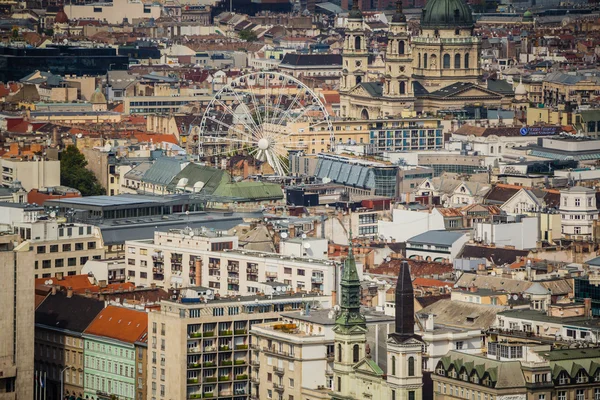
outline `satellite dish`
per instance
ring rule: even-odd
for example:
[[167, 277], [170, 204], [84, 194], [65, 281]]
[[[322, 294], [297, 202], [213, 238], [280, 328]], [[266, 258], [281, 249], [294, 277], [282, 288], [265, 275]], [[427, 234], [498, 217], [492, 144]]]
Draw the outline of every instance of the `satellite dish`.
[[303, 246], [305, 249], [309, 249], [311, 247], [310, 243], [307, 242], [303, 244]]
[[391, 256], [390, 258], [389, 256], [385, 258], [385, 260], [386, 262], [390, 262], [391, 260]]
[[306, 234], [302, 234], [302, 239], [306, 239], [307, 237], [307, 235]]
[[286, 239], [288, 236], [289, 235], [285, 232], [283, 232], [280, 234], [281, 238]]
[[513, 300], [516, 300], [514, 301], [518, 300], [518, 296], [519, 295], [515, 294], [512, 296]]
[[49, 285], [53, 283], [53, 281], [51, 280], [46, 280], [45, 283], [47, 285]]

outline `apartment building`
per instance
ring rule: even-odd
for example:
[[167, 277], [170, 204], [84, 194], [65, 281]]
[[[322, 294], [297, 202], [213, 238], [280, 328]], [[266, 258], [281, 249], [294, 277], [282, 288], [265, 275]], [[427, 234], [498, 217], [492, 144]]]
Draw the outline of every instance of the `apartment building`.
[[[308, 309], [302, 311], [283, 313], [281, 321], [253, 325], [251, 331], [252, 341], [252, 359], [257, 361], [253, 364], [251, 378], [252, 388], [251, 399], [293, 399], [318, 398], [329, 399], [329, 394], [326, 389], [333, 390], [334, 332], [336, 313], [328, 309], [316, 310]], [[384, 340], [392, 329], [393, 317], [370, 311], [366, 311], [365, 315], [367, 323], [367, 342], [372, 350], [371, 356], [374, 362], [385, 367], [387, 363]], [[316, 375], [314, 371], [324, 371]]]
[[13, 158], [0, 160], [2, 168], [2, 186], [9, 187], [18, 180], [27, 192], [33, 189], [39, 189], [58, 186], [60, 185], [60, 161], [56, 160], [51, 160], [42, 157], [33, 159], [21, 159]]
[[26, 244], [15, 246], [18, 241], [18, 236], [8, 232], [0, 235], [0, 303], [2, 307], [0, 314], [0, 399], [33, 399], [34, 343], [34, 288], [32, 276], [33, 272], [33, 255]]
[[439, 361], [432, 376], [433, 384], [433, 398], [437, 400], [474, 398], [486, 400], [505, 399], [548, 399], [573, 400], [596, 399], [600, 398], [600, 368], [597, 363], [600, 352], [600, 348], [566, 349], [558, 349], [552, 350], [550, 345], [543, 346], [517, 342], [489, 342], [487, 355], [467, 354], [457, 350], [451, 351]]
[[210, 288], [220, 295], [245, 295], [259, 292], [261, 283], [268, 282], [278, 282], [290, 286], [296, 291], [315, 292], [329, 294], [334, 290], [335, 262], [327, 260], [299, 257], [245, 250], [237, 248], [237, 237], [224, 235], [218, 232], [195, 230], [172, 230], [168, 232], [155, 232], [154, 241], [126, 241], [127, 277], [137, 285], [148, 286], [152, 284], [165, 287], [184, 287], [192, 285], [201, 285]]
[[560, 196], [561, 198], [559, 211], [561, 215], [561, 226], [563, 238], [579, 240], [593, 240], [593, 228], [594, 221], [598, 219], [598, 209], [596, 204], [595, 189], [576, 186], [571, 188], [560, 190]]
[[143, 372], [144, 365], [140, 363], [143, 359], [143, 351], [138, 351], [135, 343], [144, 343], [147, 337], [148, 321], [148, 316], [146, 312], [123, 307], [109, 305], [99, 313], [83, 333], [85, 366], [84, 392], [85, 398], [93, 400], [117, 398], [122, 399], [143, 399], [143, 382], [139, 384], [139, 378], [143, 376]]
[[223, 298], [211, 300], [206, 297], [181, 297], [176, 300], [162, 301], [160, 311], [149, 312], [148, 369], [148, 379], [149, 397], [159, 399], [212, 398], [226, 400], [247, 400], [250, 393], [249, 380], [251, 363], [253, 367], [259, 366], [259, 360], [251, 358], [250, 350], [251, 342], [249, 333], [254, 324], [279, 321], [281, 312], [306, 309], [307, 305], [316, 308], [331, 308], [331, 297], [314, 294], [292, 294], [276, 296], [252, 296]]
[[99, 228], [91, 225], [71, 223], [62, 223], [55, 219], [45, 219], [41, 218], [31, 222], [27, 221], [14, 224], [15, 232], [18, 232], [22, 239], [27, 240], [32, 248], [34, 256], [34, 272], [35, 278], [48, 278], [58, 276], [79, 275], [86, 262], [91, 259], [100, 259], [104, 257], [104, 248]]
[[64, 395], [84, 398], [84, 341], [82, 334], [87, 327], [104, 308], [104, 302], [97, 299], [80, 296], [73, 296], [73, 290], [59, 291], [55, 285], [51, 292], [37, 308], [35, 312], [35, 363], [36, 371], [42, 371], [47, 373], [46, 392], [49, 399], [60, 399], [60, 384], [62, 375]]

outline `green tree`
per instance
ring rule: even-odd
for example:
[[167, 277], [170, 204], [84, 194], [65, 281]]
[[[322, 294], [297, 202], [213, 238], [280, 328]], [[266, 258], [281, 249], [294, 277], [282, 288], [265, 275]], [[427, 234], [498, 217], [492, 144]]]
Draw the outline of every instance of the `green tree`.
[[258, 38], [255, 32], [247, 29], [246, 29], [239, 31], [239, 38], [247, 42], [253, 42], [257, 40]]
[[96, 177], [91, 171], [86, 168], [87, 162], [82, 154], [76, 146], [72, 145], [61, 151], [60, 163], [61, 185], [71, 187], [80, 191], [82, 196], [103, 195], [105, 191], [98, 181]]

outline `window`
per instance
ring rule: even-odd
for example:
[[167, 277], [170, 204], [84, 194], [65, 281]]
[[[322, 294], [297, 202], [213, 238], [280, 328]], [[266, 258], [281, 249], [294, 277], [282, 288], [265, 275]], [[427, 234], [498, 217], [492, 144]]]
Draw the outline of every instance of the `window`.
[[567, 372], [562, 372], [559, 376], [559, 383], [560, 385], [564, 385], [568, 383], [569, 383], [569, 379], [567, 374], [565, 373]]
[[399, 41], [398, 52], [401, 56], [402, 55], [405, 53], [405, 42], [403, 41]]
[[57, 253], [59, 250], [59, 246], [57, 245], [50, 245], [50, 253]]
[[546, 395], [544, 394], [539, 394], [538, 396], [538, 400], [546, 400]]
[[82, 266], [86, 264], [89, 258], [90, 257], [80, 257], [80, 265]]
[[423, 68], [428, 68], [428, 54], [424, 54], [423, 57]]
[[581, 205], [581, 199], [579, 198], [575, 198], [575, 206], [578, 207]]
[[456, 54], [454, 58], [454, 68], [456, 69], [460, 69], [461, 59], [461, 58], [460, 54]]
[[584, 383], [588, 382], [588, 377], [587, 373], [583, 370], [579, 370], [579, 371], [576, 376], [576, 379], [577, 383]]
[[594, 391], [594, 400], [600, 400], [600, 388], [595, 388]]
[[337, 390], [338, 392], [341, 391], [341, 377], [338, 376], [337, 381]]
[[79, 251], [84, 250], [84, 246], [83, 243], [75, 243], [75, 251]]
[[[391, 392], [391, 400], [396, 400], [396, 392], [397, 391], [393, 390]], [[439, 387], [439, 384], [438, 385]]]
[[463, 341], [457, 341], [455, 344], [455, 346], [456, 350], [460, 350], [463, 349]]
[[466, 53], [464, 56], [464, 63], [463, 67], [464, 69], [468, 69], [469, 67], [469, 53]]
[[577, 226], [578, 227], [574, 227], [574, 234], [581, 234], [581, 227]]
[[409, 391], [408, 394], [408, 400], [415, 400], [415, 391]]
[[305, 270], [303, 269], [298, 269], [297, 271], [297, 275], [301, 276], [305, 276]]
[[396, 360], [395, 356], [392, 356], [391, 359], [391, 375], [394, 376], [396, 375]]
[[140, 272], [140, 278], [145, 279], [147, 278], [147, 273], [145, 272]]
[[51, 260], [43, 260], [42, 263], [42, 268], [51, 268]]
[[406, 83], [402, 81], [401, 83], [400, 81], [399, 88], [400, 94], [405, 94], [406, 92]]
[[46, 247], [44, 246], [37, 246], [37, 254], [44, 254], [46, 251]]
[[585, 390], [582, 389], [578, 389], [576, 392], [576, 400], [585, 400]]
[[415, 358], [413, 357], [409, 357], [408, 360], [408, 376], [415, 376]]
[[290, 274], [292, 274], [292, 269], [289, 267], [284, 267], [284, 274], [292, 275]]
[[62, 250], [63, 252], [67, 252], [71, 251], [71, 244], [63, 244], [62, 246]]
[[294, 388], [294, 379], [290, 378], [289, 381], [289, 387]]
[[75, 266], [77, 265], [76, 258], [74, 257], [72, 258], [68, 258], [67, 261], [67, 265], [70, 266]]
[[592, 207], [593, 203], [593, 200], [590, 196], [587, 200], [587, 203], [588, 207]]
[[353, 362], [355, 362], [355, 363], [359, 361], [359, 355], [360, 349], [358, 344], [355, 344], [353, 347]]
[[444, 54], [443, 59], [443, 68], [445, 69], [449, 69], [450, 67], [450, 55], [448, 54]]
[[56, 259], [55, 262], [55, 267], [59, 268], [60, 267], [64, 267], [64, 259]]
[[341, 344], [338, 344], [337, 358], [338, 362], [341, 362], [342, 360], [342, 348]]

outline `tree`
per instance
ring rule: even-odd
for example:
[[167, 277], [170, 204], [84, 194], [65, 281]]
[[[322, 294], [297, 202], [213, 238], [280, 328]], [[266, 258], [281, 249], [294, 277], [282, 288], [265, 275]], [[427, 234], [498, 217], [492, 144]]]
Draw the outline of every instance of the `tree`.
[[81, 192], [82, 196], [103, 195], [105, 191], [98, 181], [95, 175], [91, 171], [86, 168], [87, 162], [82, 154], [76, 146], [72, 145], [61, 151], [60, 163], [61, 185], [77, 189]]
[[255, 32], [253, 31], [248, 29], [244, 29], [239, 32], [239, 38], [247, 42], [252, 42], [257, 40], [258, 38]]

